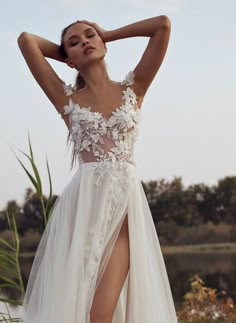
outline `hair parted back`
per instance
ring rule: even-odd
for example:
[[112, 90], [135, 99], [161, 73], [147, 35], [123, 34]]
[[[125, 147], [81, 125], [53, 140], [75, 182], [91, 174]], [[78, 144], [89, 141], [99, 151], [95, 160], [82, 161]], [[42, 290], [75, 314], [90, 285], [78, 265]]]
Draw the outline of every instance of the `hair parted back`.
[[[61, 34], [61, 43], [59, 47], [60, 54], [61, 54], [64, 59], [66, 59], [68, 56], [66, 52], [64, 44], [63, 39], [65, 35], [70, 28], [71, 27], [75, 24], [77, 23], [75, 22], [73, 23], [72, 23], [63, 29], [62, 33]], [[79, 71], [76, 77], [76, 80], [75, 85], [76, 89], [80, 89], [84, 88], [85, 84], [85, 82], [80, 72]]]

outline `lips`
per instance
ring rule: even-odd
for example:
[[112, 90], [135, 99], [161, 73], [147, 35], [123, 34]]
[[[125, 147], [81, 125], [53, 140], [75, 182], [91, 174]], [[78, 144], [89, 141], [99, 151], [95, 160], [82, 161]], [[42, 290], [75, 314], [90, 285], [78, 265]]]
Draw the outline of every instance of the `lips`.
[[94, 49], [96, 49], [92, 46], [88, 46], [84, 49], [83, 54], [86, 54], [89, 50]]

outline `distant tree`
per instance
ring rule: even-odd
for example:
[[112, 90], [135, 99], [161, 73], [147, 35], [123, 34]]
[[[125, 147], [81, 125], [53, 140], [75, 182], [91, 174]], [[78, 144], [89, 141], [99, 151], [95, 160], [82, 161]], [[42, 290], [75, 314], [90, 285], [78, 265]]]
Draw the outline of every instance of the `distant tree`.
[[[25, 199], [22, 206], [21, 206], [14, 200], [9, 201], [4, 209], [0, 211], [0, 231], [4, 231], [4, 230], [8, 229], [8, 225], [6, 215], [7, 211], [10, 216], [14, 215], [16, 222], [19, 234], [23, 236], [25, 232], [30, 229], [34, 229], [43, 234], [45, 227], [43, 217], [42, 202], [40, 198], [37, 193], [31, 188], [27, 188], [25, 194]], [[50, 203], [50, 207], [53, 206], [58, 196], [56, 195], [52, 195]], [[44, 196], [44, 203], [46, 204], [48, 200]]]
[[160, 221], [168, 221], [171, 219], [178, 223], [183, 223], [184, 221], [185, 212], [183, 212], [185, 199], [184, 193], [184, 189], [181, 177], [176, 177], [171, 181], [169, 182], [164, 179], [157, 181], [151, 181], [143, 184], [144, 190], [146, 194], [147, 198], [152, 214], [154, 222], [157, 223]]
[[[42, 203], [40, 198], [37, 193], [37, 192], [32, 191], [34, 190], [28, 188], [26, 191], [25, 197], [25, 201], [23, 206], [23, 210], [25, 222], [25, 225], [26, 229], [35, 229], [41, 233], [43, 233], [45, 227], [43, 219], [43, 214]], [[52, 206], [57, 198], [55, 194], [52, 198]], [[43, 200], [44, 198], [44, 203], [47, 204], [47, 199], [44, 195]]]
[[186, 191], [186, 193], [188, 197], [187, 199], [194, 209], [192, 223], [194, 224], [199, 223], [197, 224], [205, 223], [209, 221], [211, 221], [218, 224], [218, 220], [216, 210], [216, 188], [207, 186], [206, 184], [200, 183], [201, 184], [190, 185]]
[[236, 223], [236, 176], [233, 176], [229, 177], [229, 176], [219, 180], [216, 193], [217, 193], [217, 203], [216, 208], [220, 218], [220, 220], [232, 223], [232, 222]]
[[10, 216], [15, 215], [16, 221], [19, 221], [20, 219], [20, 215], [22, 211], [21, 207], [18, 204], [16, 200], [10, 200], [9, 202], [8, 200], [6, 207], [2, 210], [0, 212], [0, 231], [4, 231], [8, 226], [6, 214], [7, 211]]

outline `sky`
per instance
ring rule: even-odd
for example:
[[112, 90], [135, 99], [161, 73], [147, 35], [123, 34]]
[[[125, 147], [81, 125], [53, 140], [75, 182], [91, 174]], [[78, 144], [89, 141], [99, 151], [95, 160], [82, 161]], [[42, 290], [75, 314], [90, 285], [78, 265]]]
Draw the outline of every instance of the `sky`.
[[[30, 134], [35, 160], [42, 178], [44, 193], [48, 194], [48, 184], [46, 162], [47, 155], [52, 177], [54, 194], [60, 195], [77, 170], [70, 170], [70, 150], [66, 147], [67, 130], [63, 121], [31, 75], [17, 45], [17, 38], [22, 31], [33, 33], [58, 43], [62, 29], [71, 22], [84, 19], [96, 22], [106, 30], [118, 28], [136, 21], [164, 14], [170, 18], [172, 27], [169, 45], [164, 61], [154, 81], [145, 96], [142, 108], [142, 120], [139, 137], [135, 147], [135, 158], [140, 178], [144, 181], [162, 179], [171, 180], [176, 176], [181, 177], [185, 186], [200, 183], [215, 185], [219, 179], [229, 176], [236, 176], [236, 101], [235, 97], [236, 73], [236, 21], [235, 17], [236, 7], [236, 0], [116, 0], [82, 0], [27, 0], [17, 1], [9, 0], [1, 7], [0, 18], [0, 61], [1, 81], [0, 128], [1, 134], [0, 153], [0, 209], [4, 208], [7, 201], [16, 199], [19, 204], [23, 203], [26, 187], [33, 187], [16, 158], [14, 153], [31, 169], [26, 159], [20, 151], [28, 152], [28, 133]], [[106, 61], [110, 78], [117, 81], [122, 80], [129, 71], [134, 69], [144, 51], [148, 38], [138, 37], [107, 43], [108, 51]], [[59, 77], [67, 83], [74, 83], [75, 72], [64, 64], [49, 60]]]

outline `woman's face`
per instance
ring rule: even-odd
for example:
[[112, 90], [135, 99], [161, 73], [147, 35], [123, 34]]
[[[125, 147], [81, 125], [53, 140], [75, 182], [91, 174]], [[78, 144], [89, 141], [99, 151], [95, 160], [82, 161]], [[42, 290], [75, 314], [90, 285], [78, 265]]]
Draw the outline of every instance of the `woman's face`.
[[72, 67], [77, 67], [79, 70], [94, 61], [103, 59], [106, 52], [106, 48], [104, 43], [102, 39], [98, 34], [95, 29], [88, 25], [83, 23], [76, 23], [70, 27], [66, 33], [63, 38], [64, 47], [68, 57], [66, 60], [68, 64]]

